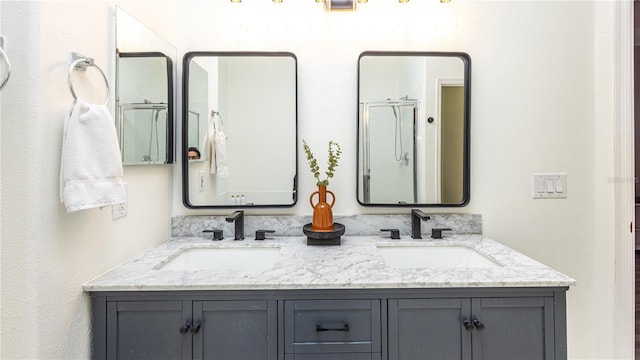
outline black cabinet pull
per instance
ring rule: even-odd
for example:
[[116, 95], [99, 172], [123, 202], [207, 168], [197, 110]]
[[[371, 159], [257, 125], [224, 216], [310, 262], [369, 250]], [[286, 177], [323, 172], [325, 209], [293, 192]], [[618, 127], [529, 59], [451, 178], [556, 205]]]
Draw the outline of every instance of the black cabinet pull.
[[181, 334], [187, 334], [191, 328], [191, 324], [188, 322], [187, 322], [183, 324], [179, 331], [180, 331]]
[[467, 331], [471, 331], [475, 328], [474, 327], [470, 321], [466, 319], [463, 320], [463, 325]]
[[201, 324], [198, 322], [196, 322], [191, 329], [191, 333], [193, 334], [197, 334], [201, 328]]
[[473, 321], [473, 325], [479, 330], [481, 330], [485, 327], [483, 323], [477, 319], [474, 319]]
[[316, 330], [317, 332], [330, 331], [341, 331], [346, 332], [350, 331], [350, 328], [348, 323], [329, 323], [323, 324], [317, 323], [316, 326]]

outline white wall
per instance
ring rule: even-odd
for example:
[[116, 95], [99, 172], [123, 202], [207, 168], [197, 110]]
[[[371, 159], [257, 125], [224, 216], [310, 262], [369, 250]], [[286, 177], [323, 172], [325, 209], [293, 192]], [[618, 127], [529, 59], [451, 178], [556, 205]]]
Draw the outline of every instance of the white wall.
[[[370, 2], [355, 13], [326, 14], [313, 1], [287, 1], [277, 5], [267, 1], [245, 1], [238, 5], [225, 1], [181, 1], [176, 24], [168, 24], [167, 2], [153, 2], [162, 19], [155, 22], [159, 29], [175, 29], [179, 54], [193, 50], [288, 50], [297, 54], [299, 69], [299, 137], [318, 149], [334, 138], [343, 146], [343, 158], [330, 187], [337, 195], [335, 214], [385, 213], [391, 210], [358, 207], [355, 197], [356, 99], [356, 65], [358, 53], [365, 50], [455, 50], [470, 53], [472, 61], [472, 169], [470, 206], [455, 211], [483, 214], [484, 233], [577, 279], [578, 283], [568, 294], [569, 357], [573, 359], [611, 359], [614, 353], [613, 292], [613, 162], [612, 39], [614, 27], [611, 2], [561, 1], [457, 1], [443, 6], [436, 1]], [[67, 215], [57, 199], [59, 156], [62, 122], [71, 98], [66, 86], [67, 56], [73, 50], [95, 57], [98, 64], [112, 64], [113, 32], [109, 24], [113, 9], [108, 2], [1, 2], [2, 34], [8, 37], [14, 68], [9, 85], [2, 91], [1, 129], [2, 203], [2, 358], [40, 358], [79, 359], [88, 357], [89, 335], [88, 303], [80, 284], [167, 236], [170, 211], [174, 214], [223, 214], [229, 211], [190, 211], [181, 207], [179, 167], [137, 167], [124, 170], [129, 186], [129, 217], [112, 222], [108, 210], [90, 210]], [[531, 200], [530, 173], [560, 171], [568, 173], [568, 198], [564, 200]], [[299, 157], [300, 201], [294, 208], [259, 212], [311, 214], [304, 195], [313, 192], [314, 181], [303, 158]], [[144, 11], [130, 13], [143, 20]]]
[[[566, 1], [455, 1], [443, 7], [438, 2], [413, 1], [403, 5], [396, 2], [369, 2], [354, 13], [326, 13], [312, 1], [289, 1], [277, 5], [267, 1], [242, 3], [189, 1], [178, 10], [178, 54], [188, 50], [281, 50], [295, 52], [299, 61], [299, 138], [307, 140], [314, 149], [325, 145], [329, 139], [337, 140], [345, 151], [330, 188], [338, 197], [334, 210], [335, 214], [384, 213], [394, 210], [362, 208], [356, 202], [356, 72], [358, 55], [365, 50], [463, 51], [470, 54], [472, 61], [472, 146], [471, 203], [463, 209], [438, 209], [482, 214], [486, 234], [577, 279], [578, 285], [569, 290], [568, 299], [569, 356], [574, 359], [608, 359], [614, 357], [613, 340], [616, 328], [613, 322], [613, 165], [612, 41], [614, 27], [611, 2]], [[568, 198], [564, 200], [533, 200], [530, 193], [531, 174], [536, 172], [566, 172], [568, 176]], [[293, 209], [277, 211], [301, 214], [312, 213], [305, 196], [313, 191], [314, 183], [303, 157], [299, 162], [300, 200]], [[173, 214], [222, 214], [229, 211], [191, 211], [178, 206]], [[175, 181], [175, 204], [179, 202], [179, 182]], [[225, 14], [212, 21], [212, 14]], [[261, 210], [248, 213], [277, 212]]]
[[[67, 83], [68, 57], [72, 50], [92, 57], [108, 75], [113, 90], [114, 84], [114, 7], [112, 2], [42, 2], [2, 1], [1, 34], [7, 37], [13, 68], [10, 81], [2, 91], [1, 127], [2, 181], [1, 185], [2, 227], [1, 252], [1, 317], [2, 351], [0, 359], [89, 359], [90, 334], [89, 299], [82, 291], [82, 284], [154, 244], [167, 239], [173, 187], [170, 166], [125, 167], [125, 180], [128, 184], [129, 216], [112, 222], [110, 208], [88, 210], [67, 214], [58, 197], [60, 156], [63, 121], [72, 99]], [[95, 82], [97, 92], [105, 90], [101, 82]]]

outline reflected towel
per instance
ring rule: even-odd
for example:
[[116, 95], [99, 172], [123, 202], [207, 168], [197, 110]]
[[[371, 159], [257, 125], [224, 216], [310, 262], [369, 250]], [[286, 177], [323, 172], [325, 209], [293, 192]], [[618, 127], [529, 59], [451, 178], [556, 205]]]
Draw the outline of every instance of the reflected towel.
[[73, 104], [65, 119], [62, 149], [60, 176], [60, 197], [68, 212], [98, 207], [114, 205], [125, 201], [126, 197], [121, 156], [116, 132], [115, 123], [106, 105], [89, 104], [78, 98]]
[[206, 155], [208, 161], [209, 169], [210, 174], [216, 174], [216, 152], [214, 144], [215, 142], [215, 128], [214, 123], [215, 119], [211, 116], [208, 123], [207, 133], [205, 136], [205, 145], [203, 149]]
[[215, 160], [217, 172], [217, 177], [221, 179], [227, 178], [229, 175], [229, 171], [227, 159], [227, 151], [226, 136], [223, 131], [216, 131], [215, 134], [214, 149], [215, 147], [216, 156]]

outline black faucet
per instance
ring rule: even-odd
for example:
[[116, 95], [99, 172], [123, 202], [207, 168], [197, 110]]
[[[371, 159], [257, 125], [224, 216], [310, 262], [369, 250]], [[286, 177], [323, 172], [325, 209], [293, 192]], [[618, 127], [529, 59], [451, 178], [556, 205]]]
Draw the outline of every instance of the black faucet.
[[421, 239], [421, 222], [422, 220], [426, 221], [430, 219], [430, 216], [420, 210], [416, 209], [411, 209], [412, 237], [414, 239]]
[[229, 222], [234, 222], [235, 227], [234, 232], [234, 240], [243, 240], [244, 238], [244, 213], [241, 209], [240, 211], [236, 211], [230, 215], [226, 217], [226, 221]]

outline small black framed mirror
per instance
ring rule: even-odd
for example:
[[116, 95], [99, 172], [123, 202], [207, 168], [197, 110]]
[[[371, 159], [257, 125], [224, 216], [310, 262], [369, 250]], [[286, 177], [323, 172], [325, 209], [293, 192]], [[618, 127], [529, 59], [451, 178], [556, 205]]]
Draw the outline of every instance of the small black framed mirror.
[[459, 52], [388, 52], [368, 51], [360, 54], [358, 64], [358, 113], [357, 200], [362, 206], [459, 207], [467, 205], [470, 199], [470, 87], [471, 61], [468, 54]]
[[183, 180], [183, 203], [187, 208], [290, 207], [297, 202], [297, 59], [293, 53], [285, 52], [187, 52], [183, 58], [182, 170]]

